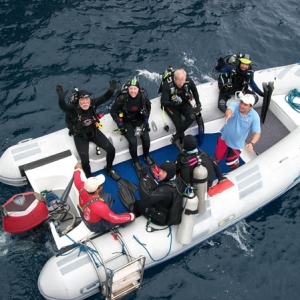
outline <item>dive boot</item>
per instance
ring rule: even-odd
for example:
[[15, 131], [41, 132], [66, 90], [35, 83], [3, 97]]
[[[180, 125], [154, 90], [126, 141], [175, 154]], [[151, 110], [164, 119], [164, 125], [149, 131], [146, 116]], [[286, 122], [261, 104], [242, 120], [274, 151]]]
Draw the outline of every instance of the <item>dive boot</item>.
[[107, 175], [111, 177], [115, 180], [118, 181], [121, 177], [116, 171], [111, 168], [107, 167], [105, 167], [105, 171]]
[[138, 160], [133, 162], [133, 166], [135, 169], [138, 175], [139, 176], [142, 169], [142, 165], [141, 164]]
[[150, 155], [146, 155], [148, 156], [143, 156], [143, 158], [147, 165], [150, 166], [154, 165], [156, 163], [154, 161]]
[[172, 134], [171, 140], [170, 140], [173, 145], [177, 148], [180, 153], [182, 152], [183, 148], [181, 143], [179, 139], [175, 133], [173, 136]]

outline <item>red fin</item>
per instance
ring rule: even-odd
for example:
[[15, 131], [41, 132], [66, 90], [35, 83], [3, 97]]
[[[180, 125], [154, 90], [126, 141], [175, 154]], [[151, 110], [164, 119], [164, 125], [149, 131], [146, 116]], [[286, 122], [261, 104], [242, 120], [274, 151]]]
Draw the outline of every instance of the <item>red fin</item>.
[[226, 190], [230, 188], [235, 185], [228, 179], [226, 179], [218, 184], [210, 188], [209, 187], [208, 194], [211, 198], [212, 197], [217, 194], [221, 193]]
[[151, 169], [151, 171], [154, 177], [157, 179], [159, 175], [160, 169], [157, 165], [152, 166], [150, 167]]

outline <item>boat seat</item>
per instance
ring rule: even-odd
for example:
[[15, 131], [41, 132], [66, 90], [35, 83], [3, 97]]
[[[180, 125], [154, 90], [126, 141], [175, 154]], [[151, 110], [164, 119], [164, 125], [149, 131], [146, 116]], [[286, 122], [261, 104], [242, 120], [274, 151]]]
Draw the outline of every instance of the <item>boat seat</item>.
[[292, 108], [285, 100], [285, 95], [275, 95], [277, 96], [272, 96], [272, 100], [270, 104], [270, 109], [274, 114], [284, 125], [290, 132], [297, 128], [300, 124], [300, 117], [299, 113]]

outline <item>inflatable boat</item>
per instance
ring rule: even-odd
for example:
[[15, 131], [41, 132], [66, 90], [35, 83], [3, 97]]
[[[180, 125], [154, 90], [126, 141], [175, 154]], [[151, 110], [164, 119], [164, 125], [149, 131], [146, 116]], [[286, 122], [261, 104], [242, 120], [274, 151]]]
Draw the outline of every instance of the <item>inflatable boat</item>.
[[[256, 110], [264, 115], [261, 138], [255, 148], [255, 153], [250, 153], [243, 148], [241, 156], [244, 164], [235, 170], [226, 174], [226, 180], [220, 182], [214, 181], [213, 186], [199, 196], [186, 199], [200, 213], [189, 215], [184, 211], [181, 224], [165, 228], [150, 224], [148, 220], [141, 215], [135, 221], [124, 226], [118, 226], [103, 234], [91, 233], [80, 219], [78, 208], [78, 193], [72, 184], [73, 171], [78, 158], [73, 141], [65, 129], [35, 139], [23, 141], [7, 149], [2, 155], [0, 161], [0, 181], [7, 184], [18, 186], [30, 184], [36, 199], [32, 203], [43, 201], [49, 212], [47, 219], [58, 251], [57, 255], [50, 258], [41, 271], [38, 281], [39, 290], [45, 299], [84, 299], [99, 292], [107, 299], [118, 299], [142, 286], [143, 274], [144, 270], [178, 255], [243, 219], [278, 197], [300, 182], [300, 114], [298, 109], [300, 101], [288, 96], [290, 92], [300, 87], [300, 64], [255, 71], [255, 80], [258, 86], [266, 86], [266, 83], [274, 83], [274, 92], [267, 103], [261, 98], [255, 106]], [[170, 142], [171, 136], [175, 129], [168, 117], [162, 117], [159, 98], [151, 100], [152, 108], [150, 119], [151, 152], [171, 159], [170, 147], [175, 148]], [[202, 114], [205, 125], [205, 139], [212, 135], [217, 134], [224, 123], [224, 114], [217, 109], [218, 88], [217, 81], [198, 85], [198, 89], [202, 105]], [[119, 173], [127, 172], [130, 165], [127, 141], [122, 136], [115, 133], [116, 125], [108, 114], [102, 118], [103, 130], [116, 148], [115, 168], [120, 166]], [[102, 172], [105, 165], [105, 154], [96, 155], [95, 145], [91, 145], [90, 150], [92, 172]], [[8, 207], [2, 206], [3, 219], [31, 213], [34, 209], [27, 209], [32, 205], [27, 205], [23, 212], [16, 212], [11, 203], [16, 198], [12, 198], [7, 203]], [[186, 132], [197, 136], [198, 130], [197, 124], [193, 124]], [[166, 123], [170, 126], [169, 132], [164, 129]], [[110, 192], [113, 188], [108, 186], [104, 188]], [[199, 209], [200, 203], [204, 204], [204, 209]], [[20, 203], [20, 195], [15, 201]], [[138, 151], [141, 155], [141, 145]]]

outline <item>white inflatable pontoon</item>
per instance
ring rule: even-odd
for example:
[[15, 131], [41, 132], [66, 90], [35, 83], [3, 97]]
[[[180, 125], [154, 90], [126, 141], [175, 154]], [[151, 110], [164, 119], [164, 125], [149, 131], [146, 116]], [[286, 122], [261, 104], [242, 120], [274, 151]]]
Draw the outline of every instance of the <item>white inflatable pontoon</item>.
[[[56, 231], [55, 222], [50, 222], [50, 228], [59, 251], [58, 255], [50, 258], [41, 271], [38, 282], [39, 291], [47, 299], [84, 299], [100, 291], [108, 299], [117, 299], [142, 286], [143, 270], [182, 253], [246, 217], [281, 195], [300, 182], [300, 114], [284, 100], [289, 91], [300, 87], [300, 64], [255, 71], [255, 82], [260, 86], [265, 82], [274, 82], [274, 89], [265, 123], [262, 127], [262, 135], [257, 147], [261, 144], [259, 154], [250, 154], [244, 149], [241, 156], [245, 163], [237, 169], [226, 174], [227, 180], [215, 185], [198, 200], [205, 203], [205, 212], [188, 217], [183, 215], [183, 221], [180, 225], [157, 231], [147, 231], [145, 227], [147, 220], [142, 216], [124, 227], [118, 227], [102, 235], [90, 232], [82, 221], [76, 227], [73, 221], [70, 232], [65, 225], [66, 234], [61, 235]], [[7, 184], [19, 186], [29, 183], [35, 192], [51, 190], [61, 195], [70, 181], [78, 158], [72, 138], [68, 137], [67, 128], [36, 139], [24, 141], [6, 150], [0, 160], [0, 181]], [[217, 109], [218, 87], [216, 81], [199, 85], [198, 89], [202, 104], [202, 115], [204, 119], [206, 134], [218, 132], [224, 123], [224, 115]], [[152, 109], [150, 119], [151, 151], [161, 148], [170, 144], [171, 135], [175, 130], [166, 116], [167, 124], [171, 127], [169, 132], [163, 131], [164, 123], [161, 113], [159, 98], [152, 99]], [[107, 114], [102, 120], [104, 133], [110, 138], [116, 149], [115, 164], [129, 159], [128, 145], [124, 137], [113, 133], [116, 125]], [[92, 172], [100, 170], [105, 166], [105, 154], [96, 155], [95, 146], [90, 146]], [[78, 217], [78, 191], [72, 186], [67, 200], [71, 215]], [[197, 125], [190, 127], [186, 133], [197, 134]], [[259, 112], [262, 105], [262, 98], [255, 107]], [[193, 225], [187, 228], [192, 219]]]

